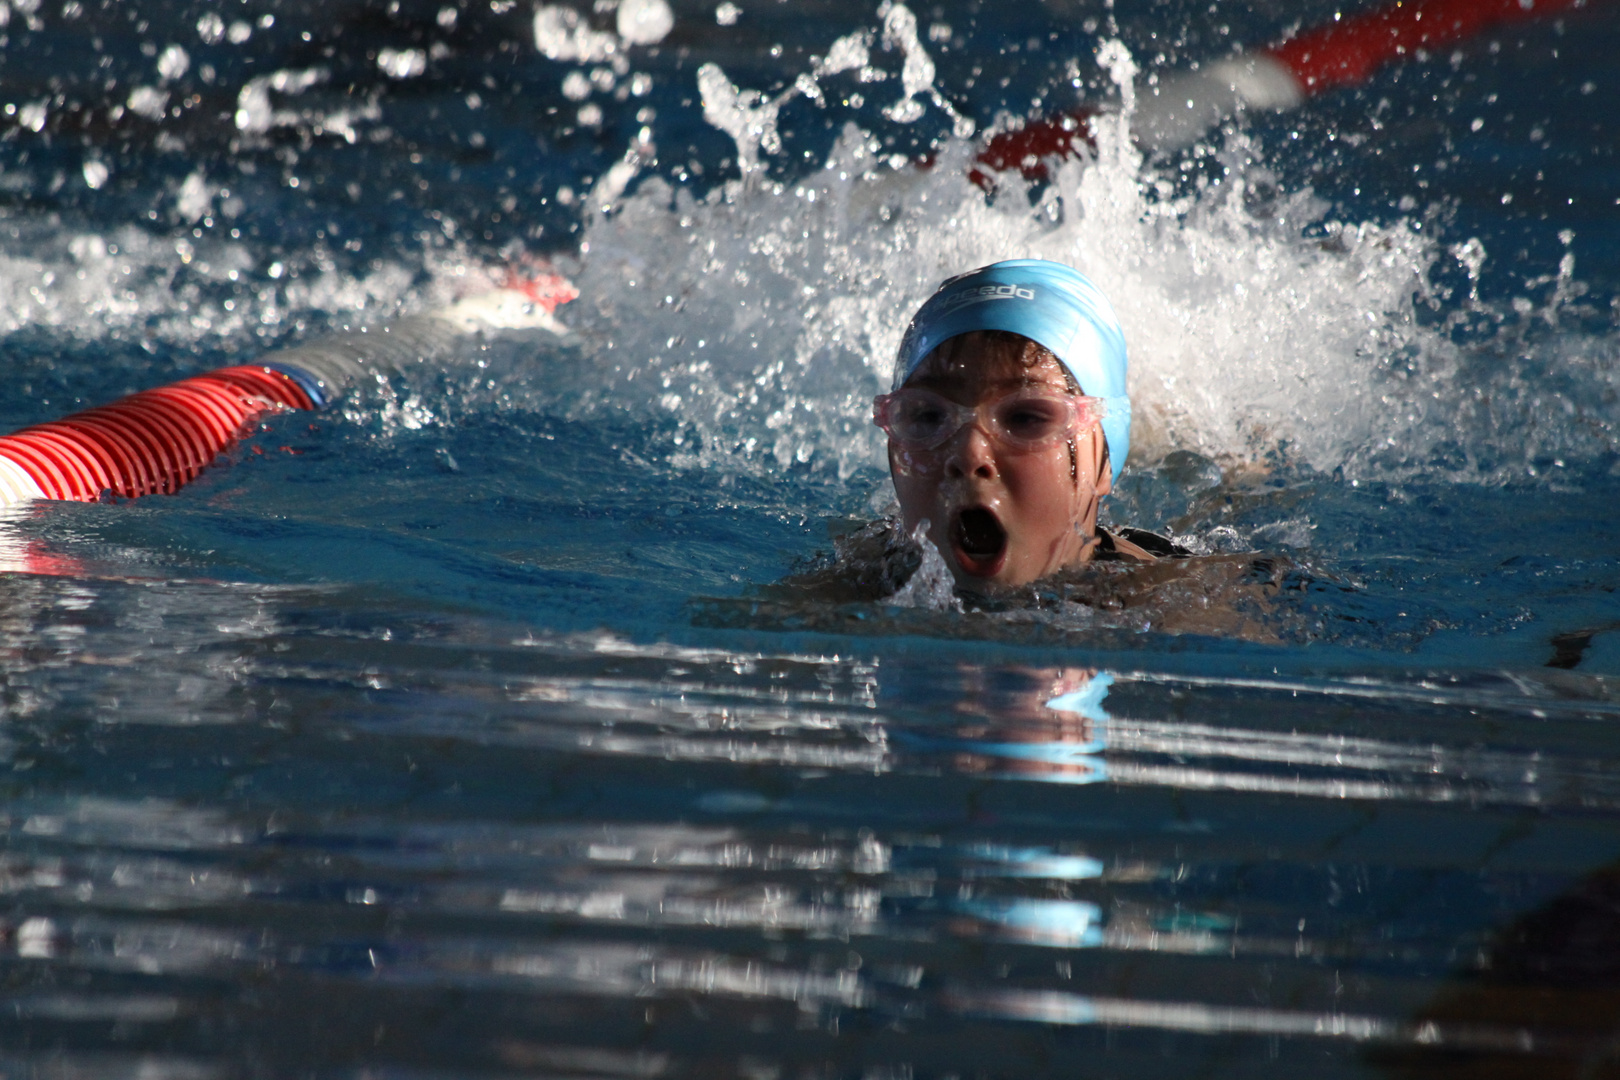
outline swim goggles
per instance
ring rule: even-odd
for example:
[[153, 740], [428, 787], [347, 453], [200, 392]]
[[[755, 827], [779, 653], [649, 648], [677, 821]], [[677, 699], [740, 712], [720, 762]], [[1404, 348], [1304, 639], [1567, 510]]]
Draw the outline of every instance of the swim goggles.
[[1103, 399], [1084, 396], [1050, 394], [1021, 390], [975, 407], [960, 405], [928, 390], [903, 389], [875, 398], [873, 421], [897, 443], [909, 450], [935, 450], [953, 438], [966, 424], [975, 423], [994, 441], [1013, 452], [1031, 452], [1058, 441], [1071, 439], [1101, 422], [1104, 411]]

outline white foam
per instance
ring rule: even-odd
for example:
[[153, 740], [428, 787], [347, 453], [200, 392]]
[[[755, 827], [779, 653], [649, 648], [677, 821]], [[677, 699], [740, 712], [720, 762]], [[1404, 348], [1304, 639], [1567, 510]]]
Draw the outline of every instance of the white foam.
[[760, 152], [773, 153], [780, 151], [780, 140], [776, 128], [776, 118], [782, 104], [793, 91], [775, 99], [768, 99], [758, 91], [742, 89], [732, 84], [718, 64], [710, 62], [702, 65], [698, 72], [698, 83], [705, 120], [731, 136], [737, 146], [739, 168], [746, 177], [758, 169]]
[[129, 110], [152, 121], [163, 121], [170, 93], [153, 86], [138, 86], [131, 91], [126, 101], [126, 105]]
[[394, 49], [386, 47], [378, 51], [376, 61], [379, 70], [391, 78], [401, 80], [418, 76], [425, 72], [428, 58], [425, 50], [416, 48]]
[[[705, 120], [730, 135], [737, 146], [739, 168], [746, 179], [761, 170], [760, 154], [775, 155], [782, 149], [776, 122], [780, 109], [796, 96], [803, 96], [824, 107], [821, 79], [859, 68], [862, 82], [883, 82], [888, 76], [884, 70], [871, 66], [870, 49], [873, 34], [860, 30], [836, 40], [824, 58], [814, 60], [810, 71], [801, 73], [775, 98], [733, 84], [716, 62], [705, 63], [697, 72]], [[974, 132], [974, 122], [960, 115], [933, 85], [935, 66], [917, 37], [915, 16], [902, 4], [889, 1], [880, 9], [884, 18], [882, 42], [884, 50], [901, 50], [903, 95], [883, 112], [892, 121], [910, 123], [922, 118], [927, 109], [917, 96], [926, 94], [935, 106], [952, 118], [955, 136], [965, 139]]]
[[[413, 258], [379, 260], [363, 275], [308, 264], [292, 269], [245, 240], [164, 236], [131, 225], [108, 231], [75, 230], [54, 219], [23, 221], [0, 222], [0, 335], [33, 329], [80, 341], [133, 337], [162, 341], [170, 348], [236, 346], [251, 356], [259, 339], [278, 340], [295, 324], [317, 328], [330, 320], [379, 322], [392, 316], [442, 307], [465, 295], [489, 291], [500, 283], [498, 276], [456, 244], [445, 240]], [[199, 170], [177, 186], [177, 201], [207, 213], [207, 202], [221, 194]], [[186, 280], [177, 287], [175, 278], [183, 269]]]
[[190, 174], [182, 184], [175, 200], [176, 211], [183, 221], [195, 222], [200, 220], [211, 212], [216, 191], [208, 182], [204, 170], [198, 169]]
[[835, 41], [824, 60], [816, 66], [817, 75], [827, 75], [865, 68], [869, 63], [869, 35], [865, 32], [856, 32], [845, 36]]
[[653, 45], [664, 39], [673, 28], [675, 19], [667, 0], [620, 0], [616, 16], [616, 28], [620, 37], [627, 43], [635, 45]]
[[81, 170], [86, 186], [92, 190], [98, 190], [104, 186], [110, 176], [110, 168], [101, 160], [90, 158], [84, 162]]
[[621, 45], [617, 34], [592, 29], [574, 9], [561, 5], [546, 5], [537, 9], [533, 22], [533, 30], [536, 46], [542, 54], [554, 61], [599, 62], [617, 53]]
[[206, 45], [215, 45], [225, 38], [226, 27], [224, 21], [217, 13], [209, 12], [197, 18], [196, 29], [199, 37]]
[[303, 70], [289, 69], [279, 70], [269, 75], [254, 77], [245, 84], [238, 95], [238, 104], [234, 119], [237, 128], [245, 133], [260, 134], [269, 131], [272, 127], [295, 126], [310, 117], [296, 111], [274, 109], [271, 90], [288, 95], [297, 95], [329, 78], [327, 69], [317, 67]]
[[171, 44], [164, 49], [157, 62], [157, 69], [164, 82], [179, 80], [190, 67], [190, 57], [184, 48], [176, 44]]
[[885, 116], [897, 122], [908, 123], [921, 118], [925, 110], [922, 104], [915, 100], [916, 94], [932, 91], [935, 72], [934, 64], [918, 39], [916, 17], [904, 4], [890, 3], [884, 12], [883, 43], [885, 48], [901, 48], [904, 58], [902, 71], [903, 97], [885, 111]]

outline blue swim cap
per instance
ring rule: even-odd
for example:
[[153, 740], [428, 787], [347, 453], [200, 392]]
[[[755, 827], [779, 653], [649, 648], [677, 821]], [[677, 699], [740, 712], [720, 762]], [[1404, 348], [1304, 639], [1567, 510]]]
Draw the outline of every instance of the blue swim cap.
[[914, 316], [900, 347], [893, 385], [900, 387], [934, 348], [951, 338], [974, 331], [995, 330], [1019, 334], [1049, 349], [1075, 379], [1084, 394], [1104, 399], [1106, 405], [1102, 428], [1109, 453], [1113, 479], [1117, 481], [1128, 453], [1131, 409], [1126, 387], [1127, 355], [1122, 330], [1106, 297], [1092, 282], [1068, 266], [1050, 261], [1022, 259], [1002, 261], [947, 280]]

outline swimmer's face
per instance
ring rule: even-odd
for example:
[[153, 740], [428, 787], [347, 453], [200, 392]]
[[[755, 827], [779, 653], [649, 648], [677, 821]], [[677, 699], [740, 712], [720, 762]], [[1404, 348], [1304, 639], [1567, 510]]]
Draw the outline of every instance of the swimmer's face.
[[[980, 423], [965, 423], [948, 441], [928, 451], [904, 447], [891, 438], [888, 459], [907, 531], [927, 520], [927, 534], [961, 584], [1016, 586], [1035, 581], [1063, 567], [1089, 559], [1095, 546], [1095, 523], [1099, 500], [1112, 488], [1103, 433], [1095, 424], [1075, 436], [1031, 450], [1013, 450], [993, 439]], [[928, 390], [962, 406], [975, 407], [1023, 390], [1065, 396], [1076, 394], [1062, 367], [1048, 354], [1030, 363], [1038, 347], [1015, 335], [979, 332], [953, 337], [931, 352], [904, 386]]]

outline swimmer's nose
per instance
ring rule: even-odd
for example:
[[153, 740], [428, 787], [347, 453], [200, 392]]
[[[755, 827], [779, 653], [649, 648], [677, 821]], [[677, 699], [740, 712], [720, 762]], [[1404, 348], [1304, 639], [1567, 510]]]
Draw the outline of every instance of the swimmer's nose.
[[968, 423], [958, 432], [949, 445], [949, 451], [945, 463], [946, 476], [953, 479], [971, 476], [986, 480], [995, 478], [997, 471], [994, 453], [990, 438], [978, 423]]

